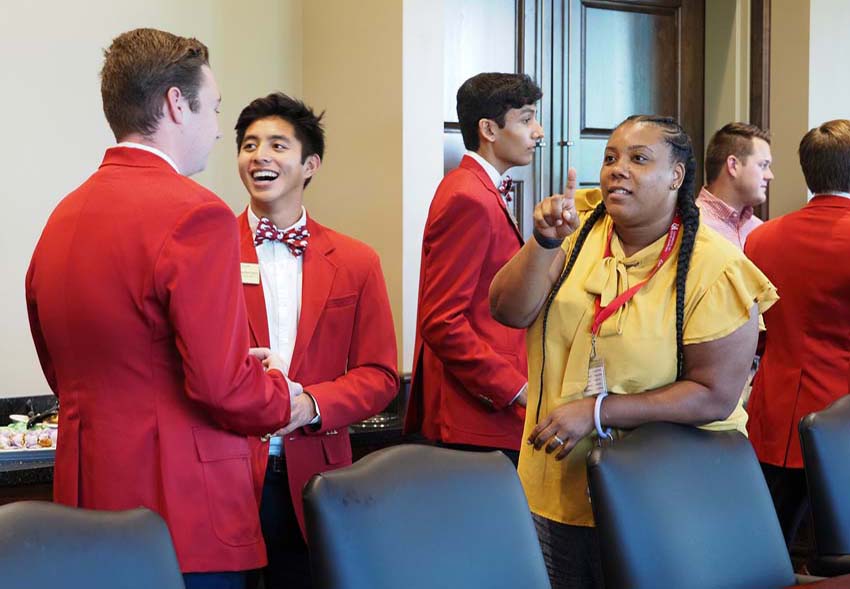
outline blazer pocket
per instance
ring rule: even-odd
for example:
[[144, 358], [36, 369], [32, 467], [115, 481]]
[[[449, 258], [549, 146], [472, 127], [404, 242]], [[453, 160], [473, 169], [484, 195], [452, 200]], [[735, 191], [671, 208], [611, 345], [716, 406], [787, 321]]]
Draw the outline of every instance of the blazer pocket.
[[209, 428], [195, 427], [193, 431], [199, 462], [201, 463], [209, 511], [213, 530], [220, 541], [231, 546], [244, 546], [259, 542], [261, 536], [256, 499], [254, 491], [250, 449], [247, 438], [240, 435]]
[[326, 463], [333, 466], [340, 466], [350, 464], [352, 460], [352, 454], [350, 442], [350, 438], [347, 432], [341, 431], [339, 433], [330, 435], [324, 434], [321, 439], [322, 447]]
[[358, 296], [357, 292], [336, 297], [330, 298], [326, 301], [325, 307], [330, 308], [343, 307], [353, 305], [357, 300]]

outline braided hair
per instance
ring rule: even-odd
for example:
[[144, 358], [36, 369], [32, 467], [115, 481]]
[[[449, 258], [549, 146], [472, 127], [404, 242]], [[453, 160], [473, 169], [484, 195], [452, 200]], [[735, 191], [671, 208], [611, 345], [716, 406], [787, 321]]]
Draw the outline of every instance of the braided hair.
[[[690, 138], [674, 118], [651, 115], [634, 115], [627, 118], [618, 127], [628, 123], [640, 123], [654, 125], [662, 131], [664, 140], [671, 148], [671, 158], [674, 163], [682, 163], [685, 168], [685, 174], [677, 193], [677, 206], [682, 222], [682, 236], [676, 271], [676, 314], [677, 380], [682, 376], [684, 368], [684, 354], [683, 333], [685, 288], [699, 222], [699, 210], [695, 203], [694, 195], [696, 163]], [[571, 271], [588, 235], [596, 222], [606, 214], [604, 202], [598, 205], [584, 223], [574, 243], [570, 257], [563, 271], [551, 290], [543, 309], [542, 334], [542, 356], [539, 393], [536, 417], [536, 422], [539, 422], [542, 400], [546, 353], [546, 335], [549, 312], [556, 296]]]

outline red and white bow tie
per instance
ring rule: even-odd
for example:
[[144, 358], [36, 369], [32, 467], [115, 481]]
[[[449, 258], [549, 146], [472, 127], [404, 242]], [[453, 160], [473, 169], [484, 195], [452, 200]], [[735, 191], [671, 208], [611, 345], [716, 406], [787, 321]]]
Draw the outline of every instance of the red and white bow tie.
[[499, 193], [504, 197], [507, 202], [511, 202], [512, 200], [511, 192], [513, 183], [510, 175], [506, 175], [502, 180], [498, 188]]
[[303, 254], [308, 244], [308, 239], [310, 234], [305, 224], [285, 231], [279, 229], [267, 218], [263, 217], [259, 221], [254, 239], [255, 247], [267, 241], [277, 241], [286, 244], [293, 256], [297, 257]]

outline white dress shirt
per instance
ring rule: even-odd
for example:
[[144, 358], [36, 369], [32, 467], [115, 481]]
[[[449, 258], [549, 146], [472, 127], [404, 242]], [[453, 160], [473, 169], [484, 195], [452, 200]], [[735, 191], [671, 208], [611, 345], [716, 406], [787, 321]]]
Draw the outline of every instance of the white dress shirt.
[[[286, 244], [278, 241], [268, 240], [256, 247], [265, 302], [271, 350], [282, 358], [285, 368], [285, 373], [289, 373], [297, 332], [298, 321], [300, 317], [303, 273], [303, 256], [294, 256]], [[255, 233], [260, 220], [249, 206], [248, 211], [249, 228]], [[287, 231], [306, 223], [306, 212], [302, 206], [302, 214], [298, 221], [289, 227], [279, 229]]]
[[[257, 255], [265, 303], [271, 351], [280, 356], [284, 363], [285, 373], [289, 374], [297, 333], [298, 322], [300, 318], [303, 276], [303, 256], [294, 256], [286, 244], [275, 240], [268, 240], [255, 247]], [[282, 438], [274, 435], [270, 440], [269, 455], [282, 455]], [[255, 233], [260, 220], [249, 205], [248, 210], [248, 219], [251, 232]], [[302, 205], [302, 213], [298, 221], [288, 227], [279, 229], [286, 231], [306, 224], [306, 211]], [[311, 423], [319, 423], [320, 413], [315, 399], [311, 395], [317, 415]]]
[[179, 174], [180, 172], [176, 164], [167, 154], [160, 150], [151, 146], [141, 144], [133, 142], [125, 142], [117, 143], [114, 147], [123, 147], [143, 150], [158, 156], [164, 160]]

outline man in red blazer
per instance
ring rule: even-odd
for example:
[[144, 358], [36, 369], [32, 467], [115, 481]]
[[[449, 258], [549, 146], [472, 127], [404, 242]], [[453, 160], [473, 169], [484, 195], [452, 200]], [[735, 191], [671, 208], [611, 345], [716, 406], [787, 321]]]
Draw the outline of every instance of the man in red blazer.
[[217, 117], [220, 94], [208, 63], [208, 49], [197, 40], [143, 28], [119, 35], [108, 49], [102, 73], [103, 109], [119, 144], [108, 150], [98, 171], [56, 206], [34, 252], [26, 279], [26, 299], [33, 338], [48, 384], [62, 402], [54, 479], [54, 500], [70, 506], [114, 510], [144, 506], [157, 512], [167, 521], [187, 587], [244, 587], [245, 571], [264, 565], [266, 556], [256, 509], [248, 436], [278, 429], [290, 419], [289, 391], [279, 358], [264, 353], [267, 373], [260, 359], [249, 355], [249, 335], [238, 271], [238, 236], [231, 209], [211, 192], [185, 177], [201, 170], [219, 133]]
[[445, 446], [470, 450], [503, 450], [516, 465], [525, 412], [527, 380], [525, 332], [500, 325], [490, 316], [488, 291], [494, 274], [523, 246], [522, 235], [506, 204], [508, 178], [501, 178], [509, 168], [531, 163], [537, 142], [543, 138], [543, 131], [536, 118], [536, 103], [542, 95], [536, 84], [526, 75], [488, 73], [475, 76], [462, 84], [457, 95], [457, 110], [466, 153], [459, 166], [444, 177], [432, 201], [423, 236], [417, 322], [412, 381], [405, 426], [406, 432], [419, 432]]
[[749, 235], [744, 251], [777, 287], [781, 298], [765, 315], [766, 345], [747, 408], [750, 415], [749, 434], [765, 473], [787, 541], [791, 543], [808, 502], [798, 431], [799, 422], [806, 414], [823, 409], [837, 398], [850, 393], [850, 266], [845, 261], [850, 245], [850, 120], [834, 120], [810, 130], [800, 143], [799, 157], [807, 185], [814, 196], [802, 209], [767, 222]]
[[303, 208], [303, 191], [320, 167], [324, 149], [324, 133], [319, 119], [304, 103], [277, 92], [253, 101], [243, 110], [236, 124], [239, 174], [250, 196], [250, 205], [238, 218], [241, 241], [242, 277], [253, 345], [268, 347], [282, 357], [288, 377], [304, 389], [293, 397], [291, 422], [267, 441], [254, 440], [256, 486], [262, 489], [260, 512], [270, 565], [263, 571], [265, 589], [310, 587], [309, 559], [303, 536], [302, 486], [315, 474], [352, 464], [348, 426], [380, 412], [398, 392], [397, 351], [391, 311], [379, 258], [369, 246], [317, 223]]

